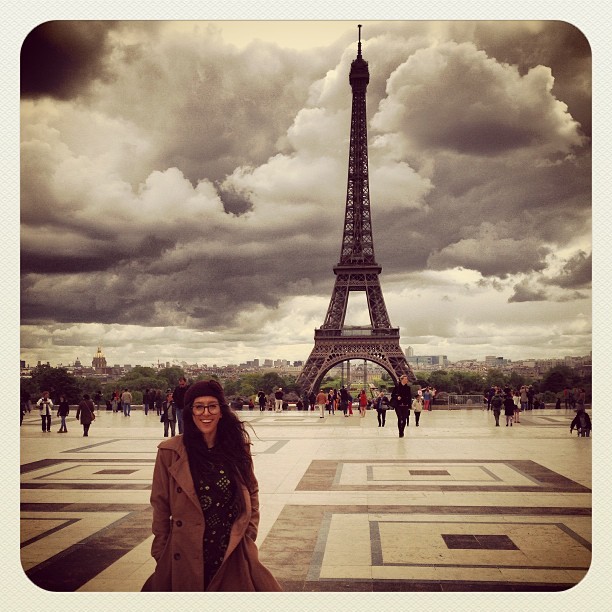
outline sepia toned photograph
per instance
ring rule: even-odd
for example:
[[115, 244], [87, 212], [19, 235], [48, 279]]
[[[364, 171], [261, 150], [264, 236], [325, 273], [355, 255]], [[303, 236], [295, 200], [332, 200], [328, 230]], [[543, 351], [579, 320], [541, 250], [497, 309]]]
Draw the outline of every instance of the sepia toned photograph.
[[558, 592], [580, 587], [591, 566], [593, 401], [592, 378], [592, 48], [576, 24], [554, 20], [143, 21], [50, 20], [35, 26], [23, 40], [20, 57], [20, 560], [24, 575], [37, 588], [52, 592], [212, 592], [441, 593]]

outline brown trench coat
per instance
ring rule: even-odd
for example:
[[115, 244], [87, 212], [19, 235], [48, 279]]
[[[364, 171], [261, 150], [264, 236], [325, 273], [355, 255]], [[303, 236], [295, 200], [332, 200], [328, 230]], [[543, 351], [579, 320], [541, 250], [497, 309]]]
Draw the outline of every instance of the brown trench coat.
[[[142, 591], [204, 591], [203, 539], [205, 528], [204, 516], [195, 491], [182, 434], [159, 444], [153, 477], [150, 501], [153, 508], [152, 529], [154, 536], [151, 552], [157, 563], [154, 574], [146, 581]], [[259, 520], [258, 486], [255, 479], [255, 487], [251, 492], [241, 483], [245, 504], [245, 511], [239, 515], [233, 524], [227, 549], [222, 564], [208, 587], [207, 591], [281, 591], [280, 586], [270, 572], [258, 561], [258, 551], [255, 543]]]

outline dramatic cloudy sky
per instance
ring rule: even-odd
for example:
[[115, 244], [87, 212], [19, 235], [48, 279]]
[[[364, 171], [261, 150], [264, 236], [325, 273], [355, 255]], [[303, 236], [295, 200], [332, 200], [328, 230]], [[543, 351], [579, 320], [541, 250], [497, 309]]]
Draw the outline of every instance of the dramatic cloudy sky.
[[[150, 364], [158, 360], [226, 364], [254, 358], [306, 359], [313, 345], [314, 329], [323, 323], [334, 283], [333, 267], [339, 258], [345, 206], [351, 99], [348, 72], [356, 53], [357, 22], [73, 22], [49, 22], [33, 30], [22, 45], [21, 64], [21, 356], [27, 363], [89, 361], [100, 344], [110, 363]], [[391, 322], [400, 328], [402, 347], [412, 346], [417, 354], [446, 354], [452, 360], [498, 355], [513, 359], [587, 354], [591, 348], [591, 50], [582, 32], [562, 21], [363, 22], [363, 53], [371, 71], [367, 95], [371, 202], [376, 259], [383, 269], [380, 279]], [[366, 322], [364, 302], [351, 295], [348, 324]]]

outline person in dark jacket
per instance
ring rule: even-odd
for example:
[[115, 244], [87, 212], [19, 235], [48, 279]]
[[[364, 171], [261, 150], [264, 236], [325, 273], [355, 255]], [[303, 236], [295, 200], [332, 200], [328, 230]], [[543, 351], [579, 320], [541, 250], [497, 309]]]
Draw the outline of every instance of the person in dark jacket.
[[491, 405], [493, 412], [495, 420], [496, 426], [499, 427], [499, 419], [504, 399], [499, 390], [497, 389], [491, 401]]
[[379, 391], [379, 397], [375, 399], [374, 403], [377, 413], [378, 423], [378, 427], [384, 427], [386, 419], [386, 412], [389, 405], [389, 401], [385, 394], [384, 390]]
[[177, 419], [177, 409], [176, 404], [173, 400], [173, 393], [168, 393], [166, 401], [163, 402], [162, 407], [162, 414], [160, 420], [164, 425], [164, 437], [168, 437], [168, 431], [170, 427], [171, 437], [175, 436], [175, 430]]
[[400, 376], [400, 382], [394, 386], [391, 396], [391, 405], [395, 408], [398, 424], [399, 437], [404, 437], [404, 428], [409, 425], [409, 418], [412, 399], [411, 392], [411, 388], [408, 382], [408, 376], [404, 374]]
[[91, 424], [95, 418], [95, 412], [94, 414], [95, 407], [93, 402], [88, 394], [84, 394], [83, 399], [77, 407], [76, 418], [83, 426], [83, 436], [88, 438], [88, 433]]
[[342, 386], [340, 390], [340, 408], [343, 412], [345, 417], [348, 417], [348, 409], [350, 398], [348, 391], [345, 386]]
[[66, 417], [69, 413], [69, 404], [64, 395], [60, 395], [57, 414], [61, 421], [60, 430], [59, 428], [58, 433], [67, 433], [66, 422]]
[[186, 377], [182, 376], [179, 379], [178, 384], [175, 388], [173, 392], [173, 398], [176, 405], [176, 412], [179, 434], [183, 432], [183, 420], [184, 398], [188, 388]]
[[570, 435], [573, 431], [574, 427], [576, 427], [578, 435], [582, 437], [590, 437], [590, 432], [592, 428], [590, 417], [586, 411], [582, 410], [578, 410], [575, 417], [572, 422], [570, 426]]
[[506, 420], [506, 426], [512, 426], [515, 409], [515, 406], [511, 391], [510, 389], [505, 389], [505, 396], [503, 402], [504, 409]]

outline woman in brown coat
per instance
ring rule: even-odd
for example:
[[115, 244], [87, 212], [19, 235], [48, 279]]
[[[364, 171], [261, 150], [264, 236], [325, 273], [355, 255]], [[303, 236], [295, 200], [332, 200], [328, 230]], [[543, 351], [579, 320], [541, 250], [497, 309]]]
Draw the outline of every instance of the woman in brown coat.
[[243, 424], [229, 408], [222, 388], [217, 381], [199, 381], [190, 386], [185, 396], [184, 417], [184, 433], [159, 444], [152, 485], [151, 502], [153, 509], [153, 534], [152, 555], [157, 561], [155, 572], [143, 586], [143, 591], [281, 591], [280, 587], [272, 575], [259, 561], [255, 543], [259, 520], [258, 484], [253, 471], [249, 436]]

